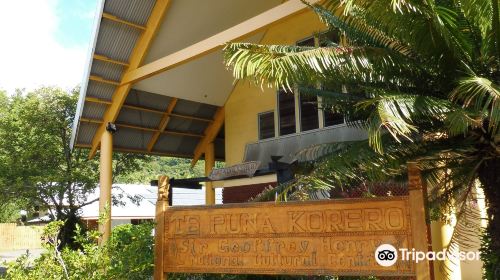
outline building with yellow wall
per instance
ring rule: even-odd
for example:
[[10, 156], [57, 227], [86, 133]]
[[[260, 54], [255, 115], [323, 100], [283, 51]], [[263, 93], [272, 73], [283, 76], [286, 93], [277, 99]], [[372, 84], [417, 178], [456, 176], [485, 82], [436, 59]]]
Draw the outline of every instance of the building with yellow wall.
[[[237, 0], [102, 0], [97, 11], [93, 44], [90, 49], [73, 129], [72, 147], [89, 148], [91, 158], [100, 150], [101, 170], [100, 210], [104, 211], [110, 202], [112, 175], [111, 154], [121, 152], [192, 158], [194, 164], [200, 159], [205, 159], [207, 175], [211, 172], [215, 160], [225, 161], [227, 166], [258, 160], [264, 169], [271, 161], [271, 156], [281, 156], [281, 162], [291, 162], [297, 151], [316, 144], [365, 139], [365, 131], [345, 125], [342, 117], [322, 110], [320, 99], [311, 100], [297, 92], [285, 94], [276, 89], [261, 87], [246, 81], [234, 81], [231, 71], [224, 66], [222, 49], [227, 42], [246, 42], [266, 44], [301, 44], [314, 46], [321, 44], [322, 36], [332, 36], [333, 41], [339, 40], [340, 35], [330, 34], [312, 11], [299, 0]], [[269, 175], [217, 183], [207, 183], [207, 203], [214, 203], [213, 187], [224, 187], [224, 195], [231, 193], [243, 194], [257, 184], [260, 190], [269, 185], [276, 185], [278, 175]], [[109, 235], [110, 223], [100, 229], [105, 238]], [[248, 199], [253, 193], [242, 197]]]

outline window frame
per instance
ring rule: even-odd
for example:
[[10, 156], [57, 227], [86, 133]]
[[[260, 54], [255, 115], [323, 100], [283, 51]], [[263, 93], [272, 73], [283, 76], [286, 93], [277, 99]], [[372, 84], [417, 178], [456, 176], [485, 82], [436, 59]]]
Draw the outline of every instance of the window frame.
[[[261, 112], [257, 114], [257, 118], [258, 136], [258, 140], [261, 141], [276, 138], [275, 118], [275, 112], [274, 110], [271, 110], [267, 111]], [[272, 114], [272, 123], [273, 129], [272, 136], [267, 138], [262, 138], [261, 123], [261, 116], [267, 114]]]
[[[297, 114], [297, 100], [295, 95], [295, 89], [292, 93], [288, 93], [282, 89], [278, 89], [276, 92], [276, 101], [277, 123], [278, 127], [277, 128], [277, 133], [278, 131], [277, 137], [281, 137], [296, 134], [299, 132], [297, 128], [297, 119], [298, 121]], [[282, 91], [286, 94], [291, 94], [293, 95], [294, 109], [294, 125], [295, 131], [291, 133], [281, 135], [281, 120], [279, 96]]]

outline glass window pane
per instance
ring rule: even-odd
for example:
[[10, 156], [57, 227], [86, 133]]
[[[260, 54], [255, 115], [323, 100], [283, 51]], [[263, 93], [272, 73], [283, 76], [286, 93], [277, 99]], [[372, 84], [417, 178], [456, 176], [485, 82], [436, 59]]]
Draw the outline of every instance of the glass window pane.
[[327, 109], [328, 110], [324, 110], [325, 127], [342, 124], [344, 123], [344, 117], [342, 114], [333, 112], [332, 111]]
[[304, 94], [300, 94], [300, 111], [301, 131], [306, 131], [319, 128], [318, 110], [317, 105], [317, 96], [313, 95]]
[[296, 132], [295, 119], [295, 105], [294, 94], [288, 93], [282, 90], [278, 90], [278, 99], [279, 121], [279, 130], [280, 136], [285, 135], [292, 134]]
[[300, 41], [299, 41], [295, 44], [298, 46], [305, 46], [314, 47], [315, 45], [315, 41], [314, 37], [309, 37], [311, 38], [304, 39]]
[[274, 112], [267, 112], [265, 113], [260, 113], [258, 116], [259, 120], [259, 138], [260, 140], [265, 139], [272, 138], [275, 136], [274, 117]]
[[320, 47], [333, 46], [331, 45], [335, 46], [340, 44], [340, 32], [337, 30], [330, 30], [330, 31], [320, 34], [319, 39], [319, 43]]

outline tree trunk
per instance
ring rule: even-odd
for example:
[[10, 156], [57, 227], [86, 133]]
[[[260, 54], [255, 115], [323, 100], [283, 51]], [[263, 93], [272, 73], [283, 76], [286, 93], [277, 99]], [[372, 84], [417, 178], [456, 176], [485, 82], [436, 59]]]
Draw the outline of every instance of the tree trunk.
[[76, 227], [77, 224], [80, 224], [80, 221], [75, 212], [70, 210], [66, 213], [58, 213], [58, 220], [63, 220], [64, 224], [59, 234], [60, 243], [59, 246], [59, 250], [65, 247], [69, 247], [72, 249], [76, 249], [80, 248], [80, 245], [76, 243], [74, 239]]
[[487, 206], [488, 225], [486, 231], [486, 237], [490, 244], [483, 244], [482, 252], [485, 268], [491, 279], [500, 279], [500, 159], [494, 158], [495, 159], [486, 160], [479, 169], [479, 179], [482, 184], [485, 195]]

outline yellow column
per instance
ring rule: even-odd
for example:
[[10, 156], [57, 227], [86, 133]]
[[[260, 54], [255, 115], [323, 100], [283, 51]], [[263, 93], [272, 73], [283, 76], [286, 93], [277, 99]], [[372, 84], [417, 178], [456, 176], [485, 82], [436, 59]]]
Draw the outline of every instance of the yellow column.
[[[207, 177], [213, 169], [215, 165], [215, 155], [214, 144], [213, 142], [209, 144], [208, 144], [205, 151], [205, 173]], [[206, 205], [215, 205], [215, 190], [214, 190], [212, 182], [206, 182], [205, 185], [206, 193], [205, 191]]]
[[100, 217], [105, 217], [99, 224], [99, 231], [101, 234], [100, 244], [105, 243], [109, 238], [111, 231], [111, 199], [112, 177], [112, 164], [113, 142], [113, 136], [111, 132], [105, 131], [102, 135], [101, 139], [100, 158], [100, 186], [99, 209], [99, 213]]
[[[433, 260], [435, 279], [438, 280], [461, 280], [461, 273], [460, 260], [457, 258], [446, 258], [445, 261]], [[433, 251], [437, 253], [443, 250], [448, 246], [452, 236], [453, 230], [453, 226], [445, 223], [441, 221], [432, 221], [431, 223], [432, 243]]]

